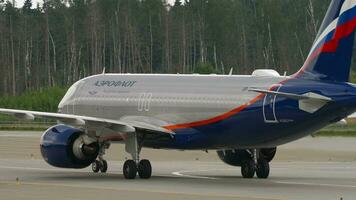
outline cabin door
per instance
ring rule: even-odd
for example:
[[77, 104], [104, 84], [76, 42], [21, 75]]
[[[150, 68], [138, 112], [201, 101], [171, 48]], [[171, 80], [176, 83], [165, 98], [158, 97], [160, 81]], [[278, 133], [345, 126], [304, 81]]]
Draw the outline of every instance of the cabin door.
[[[278, 121], [276, 115], [276, 111], [275, 106], [276, 108], [276, 103], [277, 95], [273, 94], [266, 94], [264, 98], [263, 105], [263, 115], [265, 123], [278, 123]], [[272, 90], [277, 92], [281, 89], [282, 85], [278, 84], [277, 86], [276, 84]]]

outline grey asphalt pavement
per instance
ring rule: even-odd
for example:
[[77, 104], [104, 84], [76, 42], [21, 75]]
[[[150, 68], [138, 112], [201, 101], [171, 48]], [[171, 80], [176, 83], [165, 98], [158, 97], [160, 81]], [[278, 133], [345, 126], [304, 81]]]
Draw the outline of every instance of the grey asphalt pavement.
[[271, 163], [271, 174], [268, 180], [254, 179], [249, 180], [241, 178], [240, 169], [226, 165], [218, 159], [215, 152], [185, 151], [187, 152], [159, 150], [143, 150], [143, 157], [151, 160], [153, 167], [153, 177], [148, 180], [124, 180], [121, 168], [127, 154], [124, 153], [122, 145], [114, 144], [106, 156], [109, 163], [109, 169], [107, 174], [93, 174], [90, 168], [79, 170], [53, 168], [45, 163], [41, 158], [39, 152], [39, 138], [41, 134], [37, 132], [0, 132], [0, 200], [17, 199], [37, 199], [65, 200], [82, 199], [88, 200], [107, 199], [143, 199], [148, 200], [173, 199], [217, 199], [221, 200], [230, 199], [328, 199], [339, 200], [356, 199], [356, 138], [306, 138], [279, 148], [276, 159]]

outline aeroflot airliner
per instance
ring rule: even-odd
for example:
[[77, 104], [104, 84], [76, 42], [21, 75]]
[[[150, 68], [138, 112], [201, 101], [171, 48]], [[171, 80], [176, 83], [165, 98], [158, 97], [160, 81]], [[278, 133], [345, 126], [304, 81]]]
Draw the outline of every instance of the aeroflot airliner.
[[276, 152], [276, 147], [308, 135], [329, 124], [337, 122], [356, 111], [356, 85], [348, 84], [356, 23], [356, 0], [332, 0], [317, 37], [303, 66], [298, 72], [290, 76], [281, 76], [273, 70], [257, 70], [251, 76], [219, 75], [175, 75], [153, 74], [103, 74], [91, 76], [80, 80], [71, 86], [58, 106], [58, 113], [53, 113], [8, 109], [0, 109], [0, 113], [10, 114], [24, 120], [32, 120], [38, 117], [58, 120], [59, 124], [46, 130], [41, 139], [41, 153], [46, 162], [53, 166], [65, 168], [84, 168], [91, 165], [93, 171], [105, 173], [108, 167], [107, 162], [104, 158], [105, 151], [113, 141], [125, 144], [125, 150], [133, 157], [124, 163], [123, 172], [125, 179], [133, 179], [137, 176], [146, 179], [151, 177], [152, 168], [149, 160], [140, 160], [141, 147], [188, 150], [216, 150], [222, 161], [228, 164], [241, 167], [242, 178], [252, 178], [255, 174], [259, 178], [268, 178], [270, 170], [269, 164]]

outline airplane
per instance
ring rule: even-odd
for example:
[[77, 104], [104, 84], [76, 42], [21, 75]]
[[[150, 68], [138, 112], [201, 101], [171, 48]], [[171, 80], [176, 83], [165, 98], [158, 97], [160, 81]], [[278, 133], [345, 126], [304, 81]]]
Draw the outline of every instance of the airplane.
[[332, 0], [308, 57], [300, 70], [291, 76], [281, 76], [273, 70], [257, 70], [251, 75], [211, 75], [151, 74], [111, 74], [105, 73], [84, 78], [73, 84], [68, 90], [58, 106], [58, 113], [41, 112], [1, 108], [0, 113], [12, 115], [22, 120], [33, 120], [37, 118], [55, 119], [59, 123], [44, 132], [41, 138], [40, 147], [44, 160], [52, 166], [66, 168], [83, 168], [91, 166], [93, 171], [105, 173], [109, 166], [104, 158], [105, 152], [113, 142], [125, 144], [125, 151], [131, 155], [132, 159], [126, 160], [123, 166], [123, 174], [126, 179], [134, 179], [137, 175], [144, 180], [152, 176], [152, 167], [149, 160], [139, 158], [142, 148], [190, 150], [216, 150], [220, 159], [227, 164], [241, 167], [242, 178], [252, 178], [256, 175], [260, 179], [268, 178], [270, 173], [270, 164], [276, 153], [278, 146], [306, 136], [328, 125], [339, 121], [356, 111], [356, 85], [348, 82], [350, 70], [356, 23], [356, 0]]

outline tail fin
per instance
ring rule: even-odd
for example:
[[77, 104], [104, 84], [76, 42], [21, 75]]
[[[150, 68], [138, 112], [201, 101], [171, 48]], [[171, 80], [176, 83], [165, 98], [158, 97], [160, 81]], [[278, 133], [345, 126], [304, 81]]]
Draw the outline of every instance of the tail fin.
[[320, 29], [312, 48], [311, 49], [307, 59], [302, 68], [294, 75], [299, 77], [323, 80], [342, 82], [347, 82], [349, 79], [349, 75], [350, 71], [356, 23], [356, 0], [332, 0], [326, 15]]

